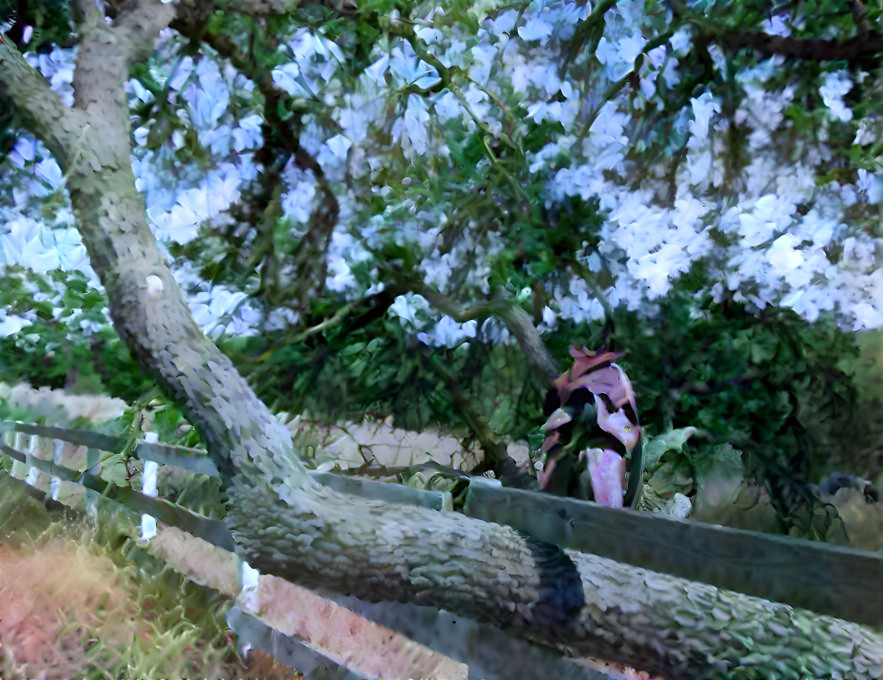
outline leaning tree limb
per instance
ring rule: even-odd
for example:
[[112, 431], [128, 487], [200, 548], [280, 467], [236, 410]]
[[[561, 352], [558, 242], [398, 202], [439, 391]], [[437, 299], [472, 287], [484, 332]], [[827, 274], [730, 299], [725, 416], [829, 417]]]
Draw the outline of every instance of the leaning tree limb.
[[[231, 526], [257, 530], [251, 514], [261, 495], [268, 507], [276, 503], [303, 518], [314, 534], [295, 532], [288, 551], [300, 557], [313, 554], [316, 571], [299, 579], [305, 581], [334, 573], [344, 555], [353, 562], [340, 586], [360, 595], [419, 594], [421, 602], [456, 610], [468, 604], [461, 593], [464, 579], [473, 588], [469, 606], [488, 620], [533, 627], [570, 616], [582, 603], [582, 592], [573, 563], [560, 550], [485, 522], [451, 515], [458, 528], [447, 533], [434, 531], [429, 517], [415, 516], [401, 506], [360, 501], [310, 482], [285, 427], [273, 416], [214, 343], [206, 338], [194, 321], [179, 286], [163, 260], [147, 224], [143, 199], [136, 191], [129, 156], [129, 128], [125, 86], [130, 64], [147, 56], [154, 36], [173, 18], [172, 6], [146, 1], [122, 10], [111, 27], [93, 15], [83, 22], [75, 82], [75, 108], [71, 112], [9, 43], [0, 43], [0, 88], [22, 108], [30, 130], [45, 141], [65, 172], [75, 217], [94, 268], [106, 290], [114, 326], [140, 363], [175, 400], [200, 433], [219, 470], [235, 482], [228, 515]], [[463, 560], [462, 576], [428, 568], [431, 578], [390, 560], [398, 549], [431, 566], [440, 554]], [[376, 588], [379, 580], [390, 579], [387, 588]], [[334, 544], [347, 550], [332, 551]]]
[[[840, 621], [821, 618], [763, 619], [759, 613], [771, 604], [758, 602], [739, 610], [727, 594], [658, 578], [652, 574], [590, 556], [571, 555], [505, 527], [458, 515], [349, 497], [310, 482], [288, 434], [226, 358], [193, 321], [183, 294], [161, 256], [148, 226], [143, 198], [136, 191], [130, 160], [129, 115], [125, 91], [130, 65], [148, 56], [157, 35], [175, 17], [175, 6], [149, 0], [134, 0], [121, 6], [111, 26], [92, 7], [81, 23], [73, 109], [68, 108], [8, 41], [0, 41], [0, 91], [12, 101], [27, 128], [46, 144], [63, 169], [78, 228], [107, 295], [114, 325], [141, 365], [150, 372], [196, 426], [218, 468], [232, 479], [227, 519], [242, 552], [255, 566], [299, 582], [346, 590], [369, 599], [404, 599], [471, 614], [503, 626], [523, 628], [539, 640], [570, 643], [581, 652], [602, 652], [651, 671], [683, 677], [707, 677], [726, 667], [754, 662], [757, 677], [771, 674], [767, 661], [733, 644], [733, 631], [741, 621], [715, 625], [733, 612], [757, 617], [752, 634], [794, 650], [811, 643], [821, 650], [851, 641], [847, 655], [834, 657], [830, 670], [870, 678], [880, 657], [878, 638]], [[692, 641], [683, 658], [671, 649], [686, 640]], [[807, 651], [807, 669], [818, 668]]]

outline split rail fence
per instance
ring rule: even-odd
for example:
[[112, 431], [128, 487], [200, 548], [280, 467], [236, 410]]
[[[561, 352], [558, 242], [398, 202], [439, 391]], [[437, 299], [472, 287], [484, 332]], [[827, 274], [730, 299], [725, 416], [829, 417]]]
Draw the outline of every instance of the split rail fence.
[[[166, 480], [191, 475], [218, 476], [217, 469], [204, 451], [160, 444], [154, 438], [135, 441], [130, 478], [123, 483], [109, 473], [108, 462], [128, 447], [125, 439], [94, 432], [17, 422], [0, 422], [0, 453], [13, 460], [11, 474], [0, 482], [26, 484], [33, 492], [71, 507], [100, 522], [109, 502], [141, 517], [134, 536], [149, 551], [195, 582], [216, 589], [235, 602], [227, 619], [241, 642], [271, 653], [278, 660], [314, 678], [432, 677], [445, 678], [545, 677], [599, 679], [617, 677], [579, 660], [569, 659], [493, 628], [429, 608], [395, 603], [366, 603], [350, 597], [316, 593], [275, 577], [258, 574], [235, 554], [233, 537], [222, 520], [207, 517], [164, 498]], [[882, 554], [680, 520], [649, 513], [605, 508], [593, 503], [504, 488], [492, 480], [471, 478], [464, 513], [477, 518], [512, 526], [542, 541], [755, 596], [878, 627], [883, 625], [883, 558]], [[451, 509], [450, 494], [321, 472], [310, 472], [318, 482], [351, 494], [443, 510]]]

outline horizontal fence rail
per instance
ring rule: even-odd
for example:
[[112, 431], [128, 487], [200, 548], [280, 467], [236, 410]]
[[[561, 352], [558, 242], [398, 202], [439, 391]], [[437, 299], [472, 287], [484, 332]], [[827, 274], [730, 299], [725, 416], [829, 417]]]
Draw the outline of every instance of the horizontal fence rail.
[[610, 508], [580, 500], [501, 487], [497, 481], [473, 478], [468, 488], [464, 513], [476, 518], [506, 524], [546, 542], [645, 568], [873, 626], [883, 625], [883, 554], [824, 543], [673, 518], [662, 514]]
[[[468, 668], [388, 628], [375, 624], [305, 589], [257, 573], [232, 552], [235, 546], [231, 533], [221, 521], [200, 514], [149, 493], [113, 483], [102, 477], [102, 453], [118, 454], [126, 448], [126, 439], [86, 431], [18, 422], [0, 421], [0, 452], [13, 460], [12, 482], [24, 483], [52, 500], [96, 516], [99, 502], [113, 501], [128, 510], [170, 526], [148, 532], [145, 548], [199, 583], [209, 585], [237, 602], [227, 619], [241, 642], [268, 651], [278, 660], [312, 676], [341, 678], [427, 676], [466, 678]], [[219, 472], [204, 451], [138, 440], [132, 453], [147, 465], [158, 464], [215, 477]], [[451, 503], [443, 494], [365, 480], [336, 479], [324, 472], [319, 479], [338, 487], [376, 497], [387, 498], [382, 487], [389, 487], [397, 501], [441, 508]], [[318, 641], [302, 638], [302, 621], [262, 615], [268, 604], [260, 592], [265, 578], [271, 578], [275, 591], [288, 589], [287, 599], [304, 607], [307, 612], [323, 612], [322, 624], [310, 623], [309, 627]], [[227, 577], [207, 582], [192, 559], [202, 551], [215, 576], [226, 563]], [[198, 547], [189, 536], [200, 538], [212, 546]], [[387, 647], [382, 662], [377, 660], [379, 646]], [[322, 644], [337, 639], [337, 646]], [[333, 625], [334, 635], [327, 634]], [[343, 637], [340, 630], [350, 631]]]
[[[12, 480], [0, 473], [6, 482], [27, 484], [30, 491], [96, 517], [106, 502], [164, 523], [146, 535], [141, 547], [198, 583], [215, 589], [236, 602], [227, 619], [241, 643], [267, 651], [279, 661], [317, 678], [437, 677], [454, 680], [472, 677], [504, 678], [523, 673], [531, 677], [549, 673], [563, 680], [614, 680], [612, 676], [580, 660], [570, 659], [466, 618], [401, 603], [362, 603], [354, 598], [322, 596], [278, 578], [259, 574], [233, 553], [235, 543], [225, 524], [165, 499], [142, 487], [155, 485], [156, 470], [143, 475], [141, 491], [109, 481], [103, 466], [109, 455], [126, 450], [126, 439], [93, 432], [20, 422], [0, 421], [0, 452], [13, 461]], [[317, 482], [354, 495], [441, 510], [451, 509], [451, 494], [323, 472], [309, 472]], [[220, 473], [203, 450], [136, 440], [132, 455], [147, 464], [156, 464], [189, 474], [216, 476]], [[136, 474], [129, 482], [139, 483]], [[209, 563], [212, 569], [199, 569]]]
[[[883, 625], [883, 554], [793, 538], [675, 519], [659, 514], [607, 508], [594, 503], [501, 487], [499, 482], [478, 477], [470, 480], [463, 512], [479, 519], [508, 525], [547, 542], [619, 561], [873, 626]], [[46, 438], [86, 447], [90, 453], [78, 457], [79, 464], [73, 469], [60, 465], [57, 446], [52, 455], [21, 452], [0, 443], [0, 450], [23, 465], [53, 478], [56, 490], [71, 482], [177, 527], [226, 550], [234, 550], [233, 538], [223, 522], [208, 518], [171, 502], [101, 480], [98, 450], [120, 453], [127, 443], [123, 439], [97, 433], [24, 423], [0, 421], [0, 435], [3, 431]], [[324, 472], [309, 472], [316, 481], [346, 493], [391, 502], [412, 504], [439, 510], [451, 508], [451, 494]], [[205, 451], [138, 440], [133, 451], [138, 458], [198, 474], [219, 475]]]

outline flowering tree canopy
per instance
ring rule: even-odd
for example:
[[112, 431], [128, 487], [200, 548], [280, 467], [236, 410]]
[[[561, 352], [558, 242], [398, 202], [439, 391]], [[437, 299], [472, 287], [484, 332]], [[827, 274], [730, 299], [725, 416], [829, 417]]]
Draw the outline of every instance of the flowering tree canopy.
[[[601, 319], [602, 298], [652, 316], [655, 302], [690, 271], [717, 297], [789, 307], [811, 321], [824, 314], [855, 330], [883, 325], [875, 230], [881, 191], [877, 171], [874, 51], [875, 16], [853, 2], [816, 17], [812, 6], [764, 15], [761, 3], [686, 3], [649, 9], [641, 2], [531, 3], [517, 7], [467, 4], [313, 8], [290, 15], [225, 15], [208, 12], [178, 19], [126, 85], [133, 133], [133, 165], [153, 232], [171, 257], [196, 319], [210, 333], [248, 334], [297, 322], [312, 292], [354, 300], [410, 275], [465, 302], [482, 299], [499, 286], [543, 285], [543, 328], [553, 329], [558, 318]], [[90, 270], [63, 190], [64, 174], [38, 141], [23, 134], [6, 142], [3, 258], [6, 266], [21, 265], [37, 273]], [[64, 100], [71, 101], [75, 48], [40, 41], [48, 34], [38, 26], [24, 31], [19, 43]], [[475, 324], [439, 319], [418, 296], [404, 295], [390, 311], [443, 346], [475, 335]], [[4, 333], [20, 331], [34, 315], [7, 310]], [[194, 38], [208, 47], [194, 55]]]

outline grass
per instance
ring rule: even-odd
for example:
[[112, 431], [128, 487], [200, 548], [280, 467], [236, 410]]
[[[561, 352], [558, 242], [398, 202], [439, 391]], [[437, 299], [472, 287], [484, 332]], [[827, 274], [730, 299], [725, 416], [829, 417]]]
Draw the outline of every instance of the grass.
[[139, 549], [126, 535], [124, 518], [103, 516], [98, 529], [79, 514], [59, 508], [50, 509], [30, 495], [23, 486], [0, 471], [0, 677], [175, 678], [223, 678], [277, 675], [267, 667], [268, 659], [252, 654], [247, 665], [236, 652], [235, 639], [224, 618], [230, 603], [213, 590], [196, 585]]

